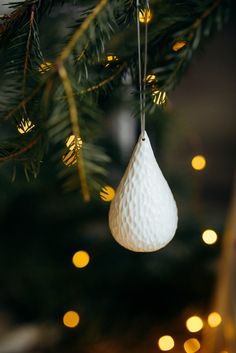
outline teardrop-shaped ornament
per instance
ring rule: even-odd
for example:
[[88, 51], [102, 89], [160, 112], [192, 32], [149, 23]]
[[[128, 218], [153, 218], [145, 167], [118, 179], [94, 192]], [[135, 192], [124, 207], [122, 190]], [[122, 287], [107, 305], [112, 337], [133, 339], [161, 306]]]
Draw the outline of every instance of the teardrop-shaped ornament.
[[124, 175], [117, 189], [115, 197], [111, 203], [109, 213], [109, 224], [111, 232], [116, 241], [122, 246], [130, 250], [137, 252], [150, 252], [158, 250], [162, 248], [170, 242], [174, 236], [177, 226], [178, 220], [177, 209], [175, 201], [171, 191], [158, 165], [153, 152], [147, 133], [140, 136]]

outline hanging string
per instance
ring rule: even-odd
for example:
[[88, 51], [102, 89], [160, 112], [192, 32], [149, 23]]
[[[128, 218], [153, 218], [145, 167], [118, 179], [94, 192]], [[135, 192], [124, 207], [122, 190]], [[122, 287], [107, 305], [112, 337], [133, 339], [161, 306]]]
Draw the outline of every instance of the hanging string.
[[146, 87], [147, 65], [147, 53], [148, 31], [148, 16], [150, 7], [149, 6], [149, 0], [146, 0], [146, 8], [144, 11], [145, 32], [144, 43], [144, 56], [143, 73], [142, 71], [142, 67], [141, 46], [141, 34], [139, 18], [140, 10], [140, 5], [139, 0], [136, 0], [137, 14], [137, 32], [138, 54], [138, 63], [139, 81], [140, 103], [141, 125], [141, 132], [143, 139], [145, 135], [146, 105]]
[[140, 30], [139, 13], [140, 9], [140, 5], [139, 0], [136, 0], [136, 5], [137, 17], [136, 22], [137, 20], [137, 35], [138, 53], [138, 65], [139, 83], [139, 87], [140, 105], [141, 123], [141, 129], [142, 135], [143, 137], [142, 125], [143, 117], [142, 119], [143, 109], [143, 103], [142, 84], [142, 76], [141, 57], [141, 45]]

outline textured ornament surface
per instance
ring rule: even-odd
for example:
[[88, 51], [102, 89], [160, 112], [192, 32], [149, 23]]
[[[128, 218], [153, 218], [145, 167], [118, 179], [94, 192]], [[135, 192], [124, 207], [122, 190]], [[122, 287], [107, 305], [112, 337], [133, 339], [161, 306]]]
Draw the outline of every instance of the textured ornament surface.
[[109, 214], [109, 225], [113, 236], [118, 243], [127, 249], [138, 252], [148, 252], [155, 251], [163, 247], [170, 242], [174, 235], [177, 227], [178, 218], [176, 204], [171, 191], [156, 161], [147, 133], [145, 131], [144, 141], [140, 136], [124, 175], [117, 189], [115, 197], [111, 203]]

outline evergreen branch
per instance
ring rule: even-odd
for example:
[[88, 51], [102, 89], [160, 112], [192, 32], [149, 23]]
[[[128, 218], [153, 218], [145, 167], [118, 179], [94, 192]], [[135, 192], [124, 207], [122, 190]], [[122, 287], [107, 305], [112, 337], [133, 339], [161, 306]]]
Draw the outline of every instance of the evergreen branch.
[[[203, 36], [209, 36], [211, 32], [209, 31], [205, 33], [202, 29], [204, 26], [208, 18], [212, 16], [214, 17], [214, 13], [216, 9], [223, 6], [223, 0], [216, 0], [206, 6], [198, 16], [189, 23], [188, 22], [176, 31], [173, 27], [173, 31], [172, 35], [173, 41], [178, 40], [178, 38], [182, 38], [186, 40], [187, 44], [185, 49], [184, 47], [182, 51], [180, 51], [180, 55], [173, 54], [168, 52], [166, 56], [163, 56], [163, 60], [159, 66], [152, 71], [157, 73], [159, 77], [159, 87], [164, 90], [167, 91], [173, 90], [172, 89], [181, 78], [185, 70], [190, 62], [193, 52], [197, 49], [200, 43]], [[163, 44], [160, 42], [160, 46]]]
[[32, 33], [33, 24], [35, 16], [35, 5], [32, 5], [31, 9], [29, 25], [29, 29], [27, 41], [26, 46], [26, 50], [24, 62], [23, 73], [23, 92], [25, 92], [25, 85], [26, 83], [28, 66], [30, 53], [30, 49]]
[[79, 56], [76, 58], [76, 61], [77, 63], [80, 62], [84, 55], [89, 45], [89, 41], [87, 41], [87, 42]]
[[180, 59], [177, 63], [177, 64], [174, 70], [173, 70], [165, 83], [165, 87], [168, 88], [171, 84], [171, 83], [175, 81], [177, 77], [180, 70], [181, 70], [185, 63], [187, 59], [188, 53], [187, 51]]
[[127, 65], [127, 63], [123, 63], [114, 74], [110, 76], [106, 79], [100, 82], [99, 83], [88, 88], [79, 92], [79, 95], [94, 91], [106, 85], [114, 80], [122, 71]]
[[10, 14], [8, 15], [3, 15], [1, 19], [4, 20], [4, 23], [0, 25], [0, 34], [1, 34], [7, 30], [11, 25], [13, 21], [14, 21], [23, 14], [25, 8], [21, 7], [17, 9]]
[[101, 0], [90, 15], [86, 18], [78, 29], [73, 35], [69, 42], [63, 50], [58, 61], [62, 61], [62, 62], [66, 60], [76, 45], [78, 41], [89, 27], [90, 24], [97, 16], [103, 9], [108, 3], [108, 0]]
[[40, 138], [40, 136], [36, 136], [38, 137], [31, 141], [25, 146], [24, 146], [17, 151], [14, 152], [9, 154], [9, 155], [2, 157], [0, 157], [0, 162], [2, 162], [10, 160], [15, 158], [31, 149], [33, 146], [37, 144]]
[[[127, 65], [126, 61], [125, 63], [122, 64], [115, 73], [104, 80], [100, 82], [99, 83], [85, 89], [80, 91], [77, 95], [80, 95], [95, 91], [111, 82], [120, 74]], [[60, 100], [66, 98], [66, 96], [62, 96], [64, 97], [59, 97], [58, 100]]]
[[[62, 62], [67, 59], [74, 47], [77, 43], [84, 33], [88, 28], [91, 22], [92, 22], [108, 3], [108, 0], [101, 0], [99, 4], [95, 7], [93, 12], [86, 18], [79, 28], [74, 34], [67, 45], [64, 48], [59, 56], [57, 60], [58, 64]], [[34, 96], [39, 92], [41, 88], [41, 84], [39, 84], [35, 89], [32, 94], [25, 98], [13, 109], [4, 117], [4, 121], [8, 119], [20, 109], [24, 107], [27, 103], [31, 101]]]
[[[4, 87], [0, 108], [4, 121], [12, 117], [17, 121], [25, 114], [33, 117], [41, 106], [40, 117], [35, 129], [46, 126], [50, 140], [57, 144], [67, 140], [69, 134], [73, 133], [75, 137], [79, 137], [81, 131], [86, 143], [80, 151], [75, 145], [76, 168], [63, 168], [62, 173], [67, 179], [67, 186], [71, 185], [72, 178], [81, 188], [84, 199], [88, 201], [93, 188], [94, 179], [103, 174], [104, 170], [99, 164], [107, 161], [100, 158], [106, 154], [93, 144], [94, 137], [98, 135], [101, 113], [99, 105], [104, 103], [99, 98], [100, 92], [107, 92], [106, 87], [112, 86], [111, 82], [119, 82], [127, 67], [136, 81], [137, 74], [136, 41], [136, 30], [134, 24], [136, 9], [134, 0], [95, 0], [89, 3], [85, 1], [82, 5], [79, 0], [67, 1], [72, 5], [80, 8], [74, 25], [70, 26], [72, 30], [66, 43], [55, 60], [49, 72], [40, 75], [38, 68], [44, 61], [41, 51], [38, 27], [40, 19], [53, 8], [63, 4], [63, 0], [50, 1], [28, 0], [11, 4], [14, 10], [11, 14], [2, 16], [0, 26], [1, 51], [4, 74], [2, 87]], [[150, 109], [153, 109], [152, 92], [155, 83], [160, 91], [171, 91], [181, 78], [191, 60], [193, 54], [203, 39], [221, 27], [227, 15], [227, 0], [189, 0], [189, 2], [169, 1], [153, 1], [152, 5], [159, 15], [158, 27], [154, 21], [150, 23], [149, 40], [149, 65], [150, 73], [157, 74], [157, 79], [150, 89]], [[2, 144], [0, 161], [15, 158], [30, 149], [21, 138], [17, 135], [15, 142], [5, 148]], [[43, 145], [40, 140], [38, 145], [26, 155], [28, 166], [33, 163], [37, 167], [42, 159]], [[104, 54], [110, 52], [117, 56], [121, 61], [119, 68], [116, 62], [110, 63], [110, 71], [102, 66]], [[172, 46], [182, 40], [186, 44], [176, 52]], [[62, 150], [57, 153], [61, 162]], [[146, 2], [140, 0], [141, 6]], [[80, 103], [78, 113], [78, 100]], [[22, 86], [24, 93], [22, 98]], [[23, 161], [24, 156], [19, 160]]]
[[33, 91], [30, 95], [25, 98], [15, 107], [11, 110], [5, 115], [4, 120], [7, 120], [16, 113], [19, 109], [24, 108], [26, 104], [32, 100], [39, 92], [43, 85], [41, 84], [39, 84]]
[[65, 92], [67, 96], [68, 105], [70, 113], [70, 117], [73, 135], [75, 136], [75, 151], [77, 159], [77, 167], [80, 179], [81, 189], [84, 200], [84, 201], [88, 202], [90, 199], [90, 195], [87, 181], [83, 158], [81, 149], [78, 153], [78, 151], [76, 139], [80, 137], [80, 129], [78, 123], [78, 114], [76, 104], [73, 93], [73, 90], [66, 70], [64, 66], [59, 62], [58, 61], [57, 69], [58, 67], [58, 72], [63, 84]]
[[194, 21], [191, 27], [192, 29], [196, 29], [203, 21], [205, 19], [218, 7], [223, 0], [217, 0], [213, 2], [211, 6], [207, 9], [206, 10], [206, 11], [201, 14], [201, 16]]

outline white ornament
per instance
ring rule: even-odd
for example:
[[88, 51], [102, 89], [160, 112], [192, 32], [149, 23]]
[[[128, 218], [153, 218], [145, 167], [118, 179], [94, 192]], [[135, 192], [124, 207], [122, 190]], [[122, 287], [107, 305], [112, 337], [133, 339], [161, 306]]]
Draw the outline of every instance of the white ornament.
[[138, 252], [148, 252], [155, 251], [163, 247], [172, 240], [176, 230], [178, 220], [176, 204], [171, 191], [156, 161], [147, 133], [143, 137], [140, 136], [132, 155], [131, 159], [116, 192], [115, 197], [111, 203], [109, 214], [109, 225], [113, 236], [118, 243], [127, 249]]

